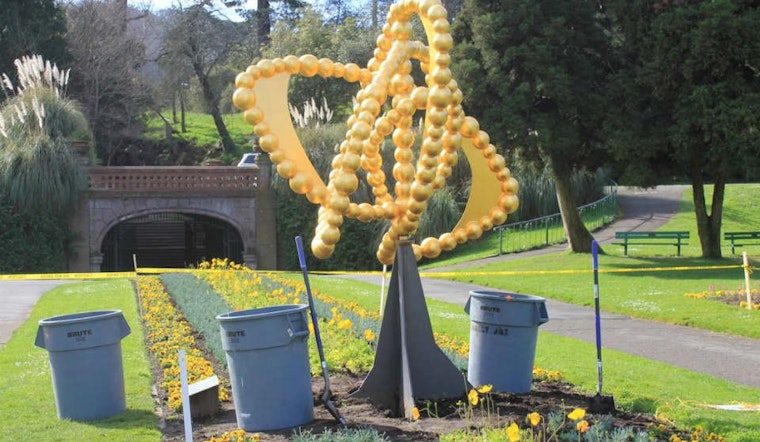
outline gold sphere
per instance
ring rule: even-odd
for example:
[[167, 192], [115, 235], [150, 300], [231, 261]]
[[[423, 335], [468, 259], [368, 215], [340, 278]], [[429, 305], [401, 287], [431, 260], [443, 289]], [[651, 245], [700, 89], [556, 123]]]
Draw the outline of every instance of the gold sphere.
[[439, 237], [439, 241], [441, 245], [441, 249], [444, 251], [449, 251], [453, 250], [456, 246], [457, 242], [453, 234], [449, 232], [443, 234]]
[[429, 7], [426, 11], [427, 16], [430, 21], [433, 22], [440, 19], [446, 19], [448, 15], [446, 10], [441, 4], [436, 4]]
[[273, 62], [275, 73], [281, 73], [286, 71], [287, 69], [287, 65], [282, 58], [276, 58], [271, 61]]
[[246, 122], [254, 126], [260, 123], [264, 120], [264, 115], [261, 109], [257, 107], [253, 107], [248, 109], [244, 111], [244, 118]]
[[433, 38], [432, 47], [441, 52], [446, 52], [450, 51], [453, 46], [453, 39], [450, 34], [446, 33], [437, 33]]
[[325, 201], [326, 193], [326, 189], [321, 186], [313, 186], [307, 191], [306, 196], [308, 200], [312, 203], [321, 205]]
[[463, 228], [456, 228], [452, 233], [458, 245], [459, 244], [464, 244], [468, 239], [466, 230]]
[[469, 138], [478, 133], [479, 129], [479, 124], [477, 120], [473, 118], [468, 116], [469, 117], [465, 117], [464, 121], [461, 126], [460, 133], [464, 136]]
[[485, 231], [489, 230], [493, 228], [493, 221], [490, 215], [483, 215], [479, 220], [479, 224], [482, 230]]
[[305, 171], [298, 171], [289, 181], [289, 186], [295, 193], [300, 194], [304, 194], [308, 192], [313, 186], [310, 175]]
[[475, 221], [471, 221], [465, 225], [465, 231], [468, 239], [473, 240], [480, 238], [482, 235], [483, 231], [479, 224]]
[[255, 106], [256, 102], [256, 97], [252, 89], [246, 88], [237, 88], [233, 94], [233, 103], [238, 109], [245, 110], [249, 109]]
[[334, 246], [330, 246], [323, 243], [319, 238], [315, 237], [312, 241], [311, 245], [312, 253], [319, 259], [326, 259], [330, 257], [334, 250]]
[[422, 253], [425, 257], [430, 258], [435, 258], [439, 256], [442, 250], [441, 245], [438, 239], [430, 237], [424, 239], [420, 245]]
[[413, 244], [412, 247], [413, 253], [416, 261], [419, 261], [422, 257], [422, 251], [420, 246], [416, 244]]
[[488, 164], [490, 170], [495, 173], [505, 168], [506, 163], [504, 158], [500, 155], [496, 155], [489, 159]]
[[354, 83], [360, 80], [362, 72], [359, 66], [353, 63], [349, 63], [345, 65], [345, 72], [344, 79], [349, 82]]
[[283, 177], [288, 179], [293, 178], [296, 174], [298, 170], [296, 165], [293, 161], [289, 159], [285, 159], [278, 164], [276, 168], [279, 175]]
[[318, 60], [319, 66], [317, 74], [321, 77], [325, 78], [326, 77], [332, 77], [334, 69], [334, 65], [333, 61], [327, 58], [322, 58]]
[[472, 143], [475, 148], [480, 149], [484, 149], [488, 147], [490, 143], [490, 138], [488, 134], [484, 131], [480, 130], [476, 135], [471, 138]]
[[335, 193], [329, 196], [329, 207], [338, 213], [342, 213], [346, 211], [350, 203], [350, 201], [348, 197], [344, 195], [336, 194]]
[[303, 76], [308, 77], [312, 77], [318, 73], [319, 69], [319, 61], [315, 56], [310, 54], [300, 56], [301, 67], [300, 71]]
[[299, 58], [294, 55], [288, 55], [283, 60], [285, 64], [287, 72], [292, 75], [298, 73], [300, 70], [301, 63]]
[[432, 26], [434, 31], [438, 33], [448, 33], [450, 30], [450, 23], [445, 19], [438, 19], [434, 21], [433, 20]]
[[508, 216], [506, 212], [502, 209], [498, 207], [493, 207], [490, 211], [490, 216], [494, 225], [501, 225], [506, 221]]
[[275, 73], [275, 66], [272, 61], [267, 59], [263, 59], [258, 62], [256, 66], [261, 70], [261, 75], [265, 78], [272, 77]]
[[260, 137], [259, 140], [259, 144], [262, 149], [267, 152], [273, 152], [279, 148], [279, 138], [275, 135], [270, 133]]
[[242, 72], [237, 75], [235, 79], [235, 86], [238, 88], [253, 88], [255, 81], [253, 77], [250, 73], [246, 72]]

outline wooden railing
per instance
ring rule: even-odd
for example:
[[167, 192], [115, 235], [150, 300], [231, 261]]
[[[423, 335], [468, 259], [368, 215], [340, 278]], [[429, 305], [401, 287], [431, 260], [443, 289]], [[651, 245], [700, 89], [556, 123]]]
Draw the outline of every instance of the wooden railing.
[[102, 197], [104, 193], [117, 195], [184, 196], [238, 196], [253, 195], [257, 187], [258, 169], [226, 166], [174, 167], [91, 167], [87, 169], [89, 181], [89, 191]]

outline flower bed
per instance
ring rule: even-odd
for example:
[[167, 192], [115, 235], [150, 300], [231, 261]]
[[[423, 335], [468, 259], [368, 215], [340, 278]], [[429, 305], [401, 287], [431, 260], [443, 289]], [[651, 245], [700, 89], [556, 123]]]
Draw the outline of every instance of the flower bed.
[[[561, 373], [535, 368], [534, 377], [537, 381], [532, 395], [522, 396], [489, 392], [487, 386], [471, 391], [468, 397], [456, 402], [419, 403], [413, 428], [402, 419], [389, 418], [373, 407], [350, 398], [349, 393], [361, 383], [361, 376], [350, 378], [350, 373], [365, 374], [372, 365], [374, 346], [380, 319], [376, 313], [367, 311], [357, 304], [340, 300], [318, 292], [313, 293], [330, 370], [334, 399], [349, 420], [393, 432], [386, 435], [394, 440], [505, 441], [588, 440], [674, 440], [721, 440], [718, 436], [697, 429], [693, 434], [678, 432], [671, 426], [662, 423], [653, 418], [617, 411], [613, 416], [589, 415], [583, 409], [589, 398], [572, 391], [572, 387], [559, 381]], [[305, 288], [302, 284], [282, 278], [275, 274], [253, 272], [223, 261], [205, 266], [215, 271], [198, 271], [193, 274], [212, 285], [213, 291], [235, 310], [251, 309], [281, 304], [305, 303]], [[468, 347], [464, 341], [437, 334], [436, 343], [466, 362]], [[335, 425], [331, 418], [324, 416], [306, 427], [304, 431], [327, 431]], [[257, 436], [264, 440], [292, 440], [294, 433], [267, 434]], [[319, 364], [314, 346], [310, 346], [312, 371], [315, 376], [319, 374]], [[234, 440], [230, 432], [218, 440]], [[432, 432], [419, 432], [422, 427]]]
[[[697, 293], [686, 293], [685, 296], [690, 298], [715, 300], [727, 304], [737, 306], [744, 309], [747, 309], [747, 297], [745, 289], [729, 290], [717, 289], [711, 285], [707, 290]], [[760, 293], [756, 288], [750, 291], [750, 298], [752, 302], [752, 310], [760, 310]]]
[[[175, 308], [168, 293], [164, 289], [159, 277], [139, 277], [137, 281], [143, 314], [143, 322], [145, 326], [149, 350], [162, 370], [163, 376], [160, 385], [167, 395], [167, 406], [173, 411], [181, 411], [182, 405], [178, 349], [186, 349], [188, 382], [192, 383], [214, 375], [213, 367], [211, 363], [197, 347], [192, 333], [192, 329], [180, 311]], [[228, 390], [220, 384], [219, 391], [219, 401], [225, 401], [230, 400]]]

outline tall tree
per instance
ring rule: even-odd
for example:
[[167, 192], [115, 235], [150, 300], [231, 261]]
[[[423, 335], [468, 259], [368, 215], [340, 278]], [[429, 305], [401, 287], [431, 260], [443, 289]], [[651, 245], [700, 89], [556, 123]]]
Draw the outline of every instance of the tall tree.
[[[368, 29], [362, 28], [354, 18], [349, 17], [339, 24], [326, 22], [323, 18], [325, 12], [307, 6], [302, 9], [301, 16], [294, 20], [284, 20], [277, 23], [272, 33], [273, 40], [262, 48], [262, 56], [269, 58], [282, 57], [292, 54], [299, 55], [311, 53], [320, 58], [326, 57], [342, 63], [356, 63], [363, 66], [372, 56], [377, 35]], [[310, 78], [293, 76], [289, 90], [289, 101], [299, 107], [313, 99], [319, 102], [326, 98], [329, 107], [339, 112], [350, 112], [352, 98], [358, 90], [357, 85], [329, 78], [325, 79], [318, 76]]]
[[592, 237], [582, 222], [572, 191], [571, 178], [573, 170], [586, 167], [594, 169], [601, 163], [599, 127], [605, 114], [605, 84], [610, 46], [602, 21], [603, 17], [598, 2], [583, 0], [550, 0], [538, 2], [530, 0], [466, 0], [454, 23], [453, 31], [456, 44], [452, 53], [454, 71], [465, 93], [465, 109], [479, 119], [492, 136], [493, 143], [500, 149], [519, 154], [542, 169], [545, 165], [551, 170], [569, 247], [573, 252], [590, 252]]
[[[653, 170], [656, 163], [668, 165], [666, 170], [684, 173], [691, 178], [697, 227], [703, 257], [716, 258], [721, 256], [720, 235], [725, 184], [731, 180], [743, 178], [749, 169], [758, 166], [760, 154], [760, 139], [757, 135], [760, 121], [760, 57], [760, 5], [755, 1], [721, 0], [706, 2], [666, 1], [656, 3], [641, 1], [633, 2], [621, 1], [616, 4], [615, 13], [619, 27], [619, 38], [626, 62], [616, 78], [614, 99], [621, 104], [614, 111], [607, 127], [613, 128], [611, 142], [618, 159], [628, 164], [631, 178], [647, 184], [657, 179], [657, 175], [642, 176], [641, 171]], [[705, 186], [713, 182], [712, 199], [708, 209]]]
[[176, 20], [167, 34], [165, 52], [166, 56], [176, 59], [179, 55], [188, 61], [199, 84], [206, 110], [212, 117], [220, 137], [221, 143], [226, 152], [235, 152], [235, 146], [223, 121], [220, 109], [220, 101], [221, 91], [215, 87], [213, 77], [215, 73], [223, 64], [232, 50], [245, 38], [245, 27], [227, 20], [222, 20], [215, 17], [211, 11], [206, 9], [201, 3], [182, 10], [176, 10]]
[[65, 13], [57, 0], [0, 0], [0, 57], [0, 72], [6, 73], [11, 77], [11, 81], [15, 81], [15, 75], [14, 60], [26, 55], [38, 54], [51, 61], [61, 63], [67, 60], [66, 42], [64, 38], [66, 31], [66, 20]]
[[84, 105], [84, 109], [93, 129], [99, 156], [109, 165], [114, 155], [131, 135], [138, 134], [138, 117], [149, 107], [151, 100], [151, 90], [143, 80], [139, 70], [145, 63], [145, 50], [141, 40], [132, 31], [130, 25], [139, 15], [128, 9], [124, 0], [84, 0], [70, 4], [67, 9], [69, 31], [66, 38], [73, 58], [71, 94]]

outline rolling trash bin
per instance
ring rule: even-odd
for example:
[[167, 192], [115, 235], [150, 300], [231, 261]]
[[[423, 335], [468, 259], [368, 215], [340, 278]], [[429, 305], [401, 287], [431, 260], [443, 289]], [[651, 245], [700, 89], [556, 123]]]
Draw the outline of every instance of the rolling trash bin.
[[473, 290], [464, 309], [471, 317], [468, 370], [468, 382], [477, 387], [488, 384], [492, 385], [494, 391], [522, 394], [531, 392], [532, 377], [535, 354], [538, 326], [548, 321], [545, 299], [541, 297], [504, 292]]
[[107, 310], [64, 315], [44, 319], [39, 322], [35, 345], [47, 350], [51, 369], [58, 418], [82, 421], [101, 419], [124, 412], [126, 407], [121, 347], [121, 340], [130, 333], [130, 328], [120, 310]]
[[308, 354], [308, 331], [306, 312], [308, 304], [275, 306], [227, 313], [216, 316], [220, 326], [222, 346], [225, 351], [238, 426], [247, 431], [266, 431], [294, 427], [311, 422], [314, 418], [313, 402]]

